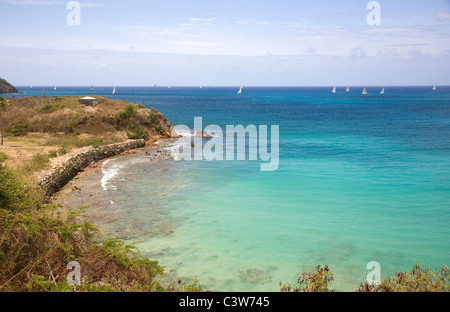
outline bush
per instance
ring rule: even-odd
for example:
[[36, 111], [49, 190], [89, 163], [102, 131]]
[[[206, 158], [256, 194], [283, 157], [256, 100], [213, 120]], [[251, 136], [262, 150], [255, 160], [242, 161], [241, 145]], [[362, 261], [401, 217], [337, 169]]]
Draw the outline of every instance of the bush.
[[130, 104], [126, 106], [124, 110], [119, 112], [119, 117], [118, 115], [119, 120], [123, 121], [127, 121], [134, 118], [137, 114], [137, 110], [135, 106], [136, 105]]
[[412, 268], [411, 272], [399, 272], [393, 277], [390, 276], [382, 280], [381, 285], [369, 285], [366, 280], [359, 288], [358, 292], [450, 292], [450, 271], [447, 266], [442, 266], [440, 271], [434, 273], [429, 267], [422, 269], [418, 263]]
[[26, 180], [17, 176], [6, 166], [0, 166], [0, 210], [20, 211], [32, 207], [37, 207], [41, 202], [43, 198], [42, 192], [38, 189], [34, 189], [26, 186], [30, 183], [29, 179]]
[[152, 108], [149, 113], [148, 118], [148, 123], [150, 126], [154, 126], [158, 122], [158, 118], [156, 110]]
[[[29, 186], [6, 167], [0, 167], [0, 291], [32, 292], [69, 291], [135, 291], [172, 291], [177, 290], [172, 286], [162, 287], [159, 281], [164, 272], [162, 267], [157, 262], [141, 256], [135, 246], [116, 239], [100, 237], [96, 228], [82, 219], [82, 210], [76, 211], [66, 210], [60, 205], [44, 204], [44, 197], [37, 196], [35, 188]], [[68, 273], [67, 264], [72, 261], [77, 261], [81, 267], [81, 286], [69, 286], [66, 279]], [[183, 285], [181, 291], [202, 291], [195, 280], [193, 285]]]
[[27, 124], [20, 123], [15, 125], [11, 128], [7, 129], [7, 132], [12, 135], [15, 136], [22, 136], [27, 134], [29, 125]]
[[289, 284], [285, 285], [280, 284], [280, 290], [283, 292], [331, 292], [333, 291], [328, 289], [328, 284], [334, 280], [333, 275], [327, 266], [321, 267], [322, 266], [317, 266], [315, 271], [310, 272], [306, 271], [302, 273], [298, 280], [298, 286], [293, 287]]

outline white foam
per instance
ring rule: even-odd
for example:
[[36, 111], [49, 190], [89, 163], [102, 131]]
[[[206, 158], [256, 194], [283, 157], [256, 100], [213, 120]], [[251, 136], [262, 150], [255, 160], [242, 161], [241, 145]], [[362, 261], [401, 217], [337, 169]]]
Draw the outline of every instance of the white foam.
[[[121, 169], [131, 164], [135, 164], [141, 162], [146, 162], [146, 160], [143, 156], [139, 158], [133, 158], [130, 160], [124, 161], [120, 159], [115, 159], [112, 163], [111, 160], [113, 159], [109, 159], [103, 163], [102, 168], [103, 178], [102, 176], [101, 182], [102, 188], [105, 190], [109, 189], [116, 190], [119, 188], [115, 185], [110, 184], [110, 180], [117, 176]], [[126, 179], [120, 179], [119, 182], [123, 182]]]
[[113, 189], [117, 189], [117, 187], [113, 185], [109, 185], [109, 181], [116, 176], [119, 172], [119, 170], [124, 166], [120, 164], [111, 165], [108, 169], [106, 166], [110, 161], [111, 160], [108, 160], [103, 163], [102, 169], [103, 175], [101, 182], [102, 187], [105, 191], [109, 188]]

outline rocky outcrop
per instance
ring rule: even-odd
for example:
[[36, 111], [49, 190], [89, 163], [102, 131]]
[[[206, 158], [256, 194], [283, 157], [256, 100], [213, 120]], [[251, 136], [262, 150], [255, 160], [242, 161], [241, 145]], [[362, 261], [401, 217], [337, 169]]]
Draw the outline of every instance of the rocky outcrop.
[[0, 77], [0, 94], [3, 93], [18, 93], [18, 90], [4, 79], [1, 79]]
[[142, 138], [141, 140], [136, 140], [99, 147], [76, 155], [55, 169], [48, 175], [43, 178], [39, 181], [39, 185], [44, 191], [47, 196], [51, 196], [62, 188], [80, 172], [90, 165], [103, 159], [117, 155], [130, 150], [144, 147], [146, 143]]
[[213, 137], [210, 134], [205, 131], [200, 131], [194, 136], [196, 137], [200, 137], [204, 139], [210, 139]]

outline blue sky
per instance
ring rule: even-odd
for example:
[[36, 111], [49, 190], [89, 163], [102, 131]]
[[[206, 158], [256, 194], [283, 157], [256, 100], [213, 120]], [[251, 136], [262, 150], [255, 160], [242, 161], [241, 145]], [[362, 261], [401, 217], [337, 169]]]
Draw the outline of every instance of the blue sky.
[[366, 18], [370, 12], [367, 8], [368, 0], [321, 0], [311, 1], [289, 0], [190, 0], [127, 1], [111, 0], [81, 1], [81, 26], [69, 26], [66, 20], [70, 11], [66, 7], [68, 0], [0, 0], [0, 76], [17, 85], [129, 85], [144, 86], [161, 85], [202, 86], [215, 85], [249, 86], [376, 85], [450, 85], [450, 0], [410, 1], [390, 0], [378, 1], [381, 6], [381, 25], [368, 25]]

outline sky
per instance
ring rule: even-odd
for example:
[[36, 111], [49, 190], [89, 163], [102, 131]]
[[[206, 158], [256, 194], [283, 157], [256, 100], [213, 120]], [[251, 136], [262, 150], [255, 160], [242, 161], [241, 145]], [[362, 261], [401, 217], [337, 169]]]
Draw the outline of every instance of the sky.
[[[0, 78], [5, 78], [14, 85], [96, 86], [151, 86], [156, 85], [189, 86], [323, 86], [372, 85], [376, 86], [399, 85], [450, 85], [450, 0], [378, 0], [379, 10], [369, 5], [369, 0], [148, 0], [95, 0], [77, 1], [81, 8], [77, 11], [64, 0], [0, 0]], [[74, 16], [79, 16], [79, 25], [73, 25]]]

